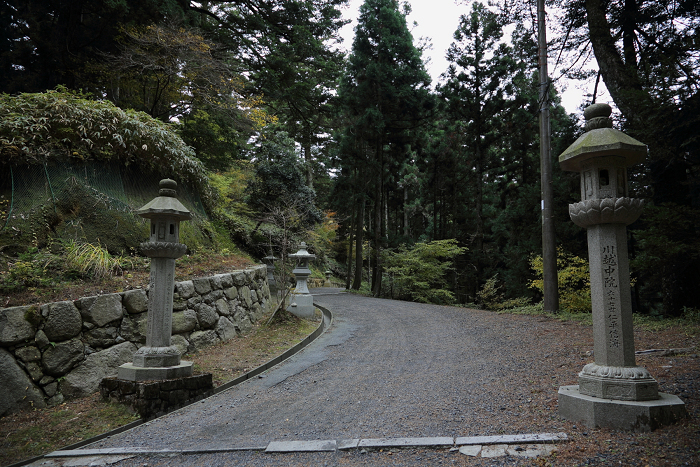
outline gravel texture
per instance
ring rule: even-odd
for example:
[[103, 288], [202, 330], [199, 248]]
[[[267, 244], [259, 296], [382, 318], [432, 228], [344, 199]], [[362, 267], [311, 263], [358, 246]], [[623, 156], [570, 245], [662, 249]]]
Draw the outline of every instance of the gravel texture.
[[[474, 436], [552, 432], [567, 432], [578, 438], [589, 436], [587, 431], [557, 417], [557, 387], [577, 383], [577, 373], [590, 359], [585, 353], [593, 348], [590, 327], [538, 317], [502, 314], [452, 307], [444, 307], [342, 294], [317, 296], [315, 302], [333, 311], [335, 321], [329, 331], [290, 360], [255, 379], [126, 432], [101, 441], [85, 448], [138, 447], [153, 449], [201, 449], [263, 447], [272, 441], [399, 437]], [[198, 465], [450, 465], [535, 465], [533, 460], [511, 458], [477, 459], [444, 450], [407, 449], [388, 452], [352, 452], [289, 454], [269, 454], [246, 452], [125, 459], [116, 466]], [[697, 397], [697, 383], [692, 387], [693, 397]], [[681, 455], [692, 459], [692, 450]]]

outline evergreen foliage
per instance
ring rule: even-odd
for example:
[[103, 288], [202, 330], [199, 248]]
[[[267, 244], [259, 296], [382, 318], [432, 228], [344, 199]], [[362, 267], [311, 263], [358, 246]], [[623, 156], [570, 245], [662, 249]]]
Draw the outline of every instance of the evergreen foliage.
[[[587, 260], [566, 252], [560, 246], [557, 251], [558, 288], [559, 294], [560, 310], [572, 313], [590, 313], [592, 308], [591, 298], [589, 268]], [[543, 271], [543, 261], [541, 256], [535, 256], [530, 259], [531, 267], [536, 277], [529, 285], [543, 293], [544, 288]]]
[[[387, 228], [385, 212], [388, 208], [388, 194], [395, 189], [398, 181], [394, 175], [408, 159], [412, 145], [417, 144], [418, 129], [425, 125], [433, 105], [429, 90], [430, 79], [424, 67], [420, 52], [414, 45], [406, 24], [406, 11], [401, 12], [397, 0], [366, 0], [361, 7], [355, 39], [340, 86], [339, 95], [345, 115], [345, 124], [341, 138], [340, 163], [345, 173], [357, 189], [351, 198], [363, 206], [355, 211], [355, 222], [357, 233], [361, 233], [365, 224], [364, 215], [365, 192], [371, 193], [373, 221], [371, 228], [375, 253], [372, 286], [373, 294], [380, 295], [382, 286], [382, 249], [386, 246]], [[357, 251], [361, 250], [362, 234], [356, 235]], [[357, 280], [352, 288], [360, 288]], [[356, 264], [357, 270], [361, 269], [361, 264]], [[355, 186], [355, 181], [364, 186]]]
[[302, 220], [302, 224], [308, 226], [320, 222], [324, 217], [315, 204], [315, 191], [306, 185], [303, 167], [297, 155], [293, 140], [283, 130], [275, 133], [266, 135], [254, 149], [252, 156], [256, 161], [256, 176], [249, 187], [250, 194], [249, 202], [253, 208], [263, 213], [276, 211], [286, 206], [292, 206]]
[[386, 260], [386, 271], [390, 278], [391, 298], [404, 299], [423, 303], [450, 304], [454, 302], [454, 293], [450, 291], [447, 279], [447, 274], [453, 267], [453, 261], [455, 257], [465, 252], [466, 248], [458, 246], [456, 239], [449, 239], [445, 240], [438, 240], [426, 243], [418, 243], [409, 248], [405, 245], [401, 245], [396, 252], [385, 252]]
[[0, 95], [0, 162], [7, 164], [28, 164], [59, 160], [88, 161], [119, 161], [127, 165], [133, 163], [145, 167], [163, 169], [167, 167], [198, 188], [204, 199], [213, 202], [213, 194], [209, 188], [206, 171], [193, 152], [174, 131], [172, 127], [141, 112], [120, 109], [108, 101], [92, 100], [87, 96], [61, 88], [43, 93], [21, 94], [17, 96]]

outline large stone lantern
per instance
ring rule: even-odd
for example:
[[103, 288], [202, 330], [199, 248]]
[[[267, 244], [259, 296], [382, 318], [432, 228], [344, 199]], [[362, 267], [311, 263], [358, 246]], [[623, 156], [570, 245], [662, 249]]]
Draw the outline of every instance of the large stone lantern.
[[580, 172], [581, 202], [569, 205], [570, 218], [579, 226], [587, 229], [594, 338], [594, 362], [587, 364], [579, 374], [579, 385], [561, 387], [559, 391], [559, 412], [564, 418], [582, 422], [591, 427], [607, 427], [628, 430], [647, 431], [672, 422], [686, 413], [683, 402], [675, 396], [658, 392], [658, 384], [646, 369], [636, 365], [634, 342], [626, 226], [638, 219], [643, 207], [643, 201], [629, 197], [626, 171], [627, 167], [644, 161], [648, 151], [645, 145], [612, 127], [610, 106], [606, 104], [595, 104], [585, 109], [586, 132], [559, 156], [560, 167], [565, 170]]
[[177, 182], [164, 178], [159, 185], [159, 195], [136, 212], [141, 216], [150, 220], [150, 240], [140, 245], [142, 252], [151, 259], [148, 308], [146, 346], [138, 349], [134, 356], [133, 362], [122, 365], [119, 369], [118, 378], [134, 381], [169, 379], [190, 376], [193, 371], [191, 362], [181, 361], [177, 347], [171, 345], [175, 260], [185, 254], [187, 246], [179, 242], [179, 225], [181, 221], [191, 219], [191, 214], [176, 197]]
[[308, 253], [306, 242], [301, 242], [300, 248], [297, 253], [291, 254], [288, 256], [297, 261], [296, 268], [292, 271], [295, 276], [296, 282], [296, 287], [291, 299], [291, 303], [287, 310], [295, 315], [304, 318], [313, 318], [315, 311], [313, 303], [313, 298], [308, 289], [307, 280], [311, 272], [309, 268], [309, 261], [315, 259], [315, 255]]

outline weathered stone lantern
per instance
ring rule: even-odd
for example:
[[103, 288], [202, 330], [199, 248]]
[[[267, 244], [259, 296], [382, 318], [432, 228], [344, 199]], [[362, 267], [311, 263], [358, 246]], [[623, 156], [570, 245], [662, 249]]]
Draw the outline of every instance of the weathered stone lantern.
[[269, 255], [263, 258], [263, 261], [266, 266], [268, 285], [271, 287], [276, 286], [276, 281], [274, 275], [275, 265], [274, 263], [278, 258], [274, 256], [272, 252]]
[[135, 381], [170, 379], [184, 377], [192, 375], [192, 362], [181, 361], [177, 347], [171, 345], [175, 260], [185, 254], [187, 246], [179, 242], [179, 225], [181, 221], [191, 219], [191, 214], [176, 197], [177, 182], [169, 179], [160, 180], [159, 195], [136, 212], [141, 216], [150, 220], [150, 240], [140, 245], [143, 253], [151, 259], [148, 308], [146, 346], [137, 350], [133, 362], [120, 366], [117, 378]]
[[647, 150], [645, 145], [612, 127], [610, 106], [606, 104], [595, 104], [585, 109], [586, 132], [558, 157], [562, 169], [581, 173], [581, 202], [569, 205], [570, 216], [574, 223], [587, 229], [594, 338], [594, 363], [587, 364], [579, 374], [579, 385], [561, 387], [559, 391], [559, 413], [565, 418], [575, 421], [581, 421], [589, 427], [605, 427], [638, 431], [648, 431], [662, 425], [671, 423], [685, 414], [684, 404], [678, 397], [658, 392], [658, 383], [645, 368], [637, 366], [635, 356], [626, 226], [640, 217], [643, 201], [628, 197], [626, 167], [645, 161]]
[[332, 271], [328, 270], [325, 272], [325, 276], [324, 287], [330, 287], [332, 286], [331, 279]]
[[311, 254], [306, 250], [307, 246], [305, 242], [301, 242], [300, 248], [297, 253], [288, 255], [289, 257], [296, 260], [297, 264], [296, 268], [292, 271], [295, 276], [296, 282], [296, 287], [291, 299], [291, 303], [287, 310], [295, 315], [304, 318], [313, 318], [315, 311], [313, 303], [313, 298], [308, 289], [307, 280], [311, 272], [308, 266], [310, 260], [315, 259], [315, 255]]

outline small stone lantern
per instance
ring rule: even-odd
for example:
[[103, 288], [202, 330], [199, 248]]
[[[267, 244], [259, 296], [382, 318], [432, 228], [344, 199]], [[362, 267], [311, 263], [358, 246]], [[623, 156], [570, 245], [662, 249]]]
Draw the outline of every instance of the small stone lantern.
[[191, 219], [191, 214], [176, 198], [177, 182], [164, 178], [159, 185], [159, 196], [135, 212], [141, 216], [150, 220], [150, 240], [140, 245], [142, 252], [151, 259], [146, 344], [135, 352], [133, 363], [128, 363], [119, 367], [118, 378], [134, 381], [169, 379], [191, 376], [193, 371], [191, 362], [181, 361], [177, 347], [171, 345], [175, 260], [185, 254], [187, 246], [179, 242], [179, 225], [181, 221]]
[[587, 364], [579, 374], [579, 386], [562, 386], [559, 391], [559, 413], [565, 418], [575, 421], [581, 421], [589, 427], [605, 427], [638, 431], [647, 431], [671, 422], [685, 415], [684, 403], [675, 396], [658, 393], [658, 384], [646, 369], [636, 365], [635, 356], [626, 226], [638, 219], [643, 207], [642, 200], [628, 197], [626, 167], [645, 161], [647, 151], [645, 145], [612, 127], [610, 106], [606, 104], [594, 104], [585, 109], [586, 132], [558, 157], [562, 170], [581, 172], [581, 201], [569, 206], [570, 218], [579, 226], [587, 229], [594, 341], [594, 363]]
[[306, 250], [307, 246], [305, 242], [301, 242], [300, 248], [298, 252], [294, 254], [290, 254], [289, 257], [297, 260], [297, 267], [292, 271], [295, 276], [296, 282], [295, 292], [292, 295], [292, 302], [288, 308], [291, 313], [302, 318], [313, 318], [315, 311], [313, 303], [313, 298], [308, 289], [307, 279], [311, 272], [308, 266], [310, 260], [315, 259], [315, 255], [311, 254]]
[[332, 271], [328, 270], [325, 273], [325, 278], [324, 287], [330, 287], [332, 286], [331, 279]]
[[264, 263], [266, 266], [268, 284], [271, 288], [276, 285], [276, 281], [274, 275], [275, 265], [274, 263], [278, 258], [274, 256], [271, 251], [270, 255], [263, 258]]

